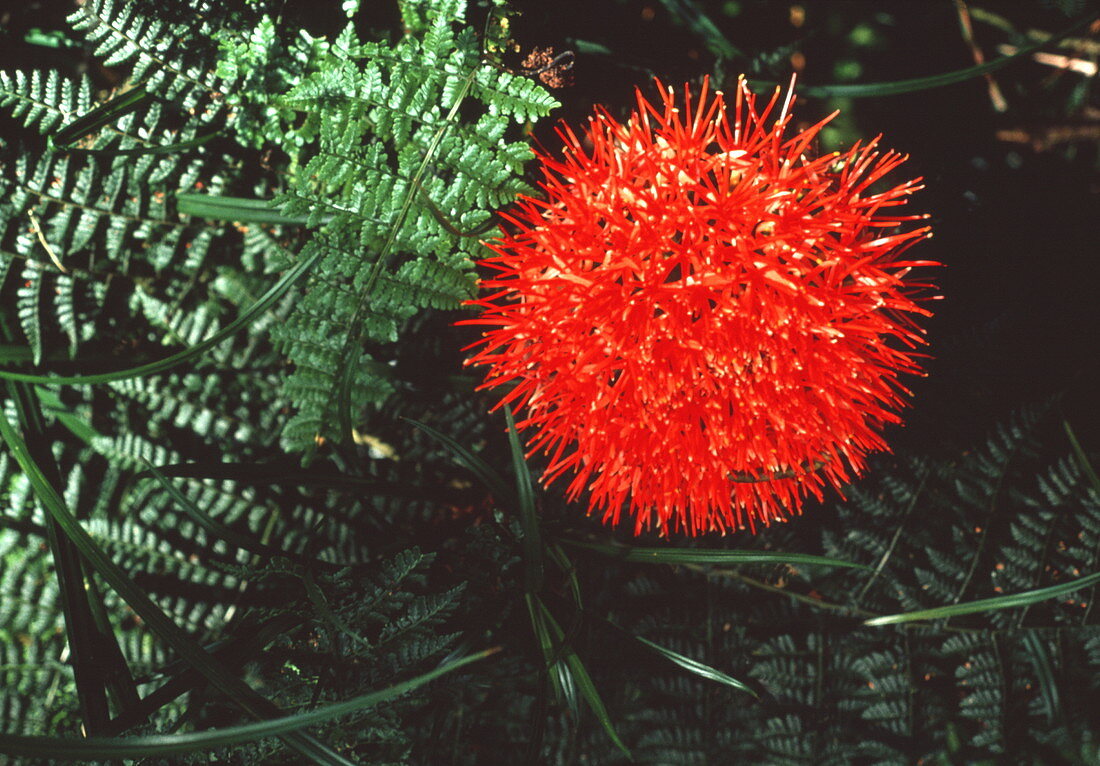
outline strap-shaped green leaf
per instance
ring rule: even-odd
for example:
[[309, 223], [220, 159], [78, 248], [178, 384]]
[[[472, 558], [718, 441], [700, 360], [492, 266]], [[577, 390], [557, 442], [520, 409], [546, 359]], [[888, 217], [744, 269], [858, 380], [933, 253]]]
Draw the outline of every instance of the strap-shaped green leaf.
[[183, 214], [211, 220], [279, 225], [304, 225], [309, 217], [303, 215], [293, 216], [283, 214], [269, 200], [180, 192], [175, 195], [178, 211]]
[[721, 59], [745, 58], [744, 54], [734, 46], [703, 11], [695, 0], [659, 0], [670, 14], [680, 19], [691, 31], [702, 39], [709, 50]]
[[1035, 631], [1025, 631], [1022, 637], [1022, 645], [1034, 670], [1037, 681], [1039, 696], [1048, 724], [1052, 725], [1062, 716], [1060, 696], [1056, 679], [1052, 668], [1050, 654], [1045, 643], [1046, 639]]
[[654, 652], [692, 673], [708, 680], [714, 681], [748, 693], [756, 697], [758, 696], [754, 690], [746, 684], [711, 666], [678, 653], [635, 634], [633, 638]]
[[269, 308], [300, 278], [307, 272], [320, 256], [318, 251], [304, 259], [287, 272], [260, 298], [236, 319], [214, 335], [184, 350], [153, 362], [117, 371], [90, 375], [66, 376], [39, 375], [0, 370], [0, 379], [5, 379], [33, 383], [60, 385], [89, 385], [151, 375], [163, 372], [196, 357], [230, 337]]
[[[799, 84], [797, 90], [800, 95], [817, 98], [855, 98], [897, 95], [935, 88], [966, 81], [998, 70], [1021, 59], [1026, 58], [1037, 52], [1055, 46], [1062, 40], [1088, 26], [1100, 15], [1094, 13], [1047, 40], [1022, 48], [1015, 53], [986, 63], [936, 75], [887, 82], [869, 83], [814, 85]], [[776, 83], [754, 80], [755, 85], [762, 87], [774, 87]]]
[[536, 594], [529, 592], [524, 595], [534, 633], [544, 658], [547, 673], [556, 697], [565, 703], [575, 717], [579, 711], [576, 689], [569, 666], [562, 661], [562, 650], [552, 639], [541, 602]]
[[653, 548], [603, 544], [561, 539], [562, 544], [589, 550], [628, 562], [660, 564], [692, 564], [715, 565], [773, 564], [808, 565], [870, 569], [865, 565], [836, 558], [805, 554], [747, 550], [733, 550], [694, 548]]
[[358, 711], [401, 696], [442, 676], [495, 653], [498, 649], [494, 648], [447, 663], [407, 681], [344, 701], [296, 714], [258, 722], [194, 733], [111, 738], [91, 738], [0, 735], [0, 753], [18, 757], [37, 757], [58, 760], [86, 761], [90, 759], [143, 758], [195, 752], [250, 742], [268, 737], [284, 735]]
[[[64, 501], [33, 459], [25, 443], [9, 422], [6, 415], [0, 414], [0, 435], [29, 481], [37, 497], [63, 533], [75, 546], [86, 563], [109, 584], [157, 636], [170, 646], [211, 684], [232, 699], [246, 711], [258, 718], [269, 718], [278, 713], [278, 708], [225, 668], [166, 615], [98, 545], [69, 510]], [[295, 732], [283, 735], [287, 743], [315, 763], [331, 766], [351, 766], [351, 762], [311, 736]]]
[[534, 495], [530, 473], [527, 467], [511, 408], [506, 404], [504, 410], [507, 423], [509, 443], [516, 482], [518, 503], [518, 514], [523, 534], [523, 545], [525, 564], [525, 586], [528, 592], [536, 592], [541, 589], [543, 581], [543, 556], [538, 519], [535, 510]]
[[184, 512], [201, 527], [212, 535], [236, 547], [262, 557], [274, 557], [299, 558], [293, 554], [268, 545], [253, 536], [241, 533], [221, 523], [207, 514], [185, 495], [155, 466], [145, 459], [147, 468], [180, 508]]
[[542, 601], [535, 597], [535, 604], [540, 609], [552, 638], [569, 670], [575, 684], [599, 722], [614, 744], [629, 759], [633, 759], [630, 751], [619, 736], [607, 710], [583, 662], [572, 646], [565, 642], [564, 632]]
[[1100, 572], [1060, 584], [1013, 594], [934, 608], [878, 617], [866, 620], [864, 624], [870, 626], [890, 625], [923, 620], [932, 620], [965, 614], [1015, 608], [1066, 595], [1100, 582]]
[[1070, 441], [1073, 452], [1080, 468], [1096, 492], [1100, 495], [1100, 478], [1085, 452], [1069, 422], [1063, 420], [1063, 427]]
[[155, 98], [141, 86], [137, 86], [99, 105], [59, 130], [50, 137], [54, 146], [59, 149], [66, 149], [68, 145], [106, 126], [114, 124], [120, 118], [143, 107]]
[[218, 135], [218, 132], [210, 132], [193, 139], [165, 145], [153, 145], [142, 147], [126, 149], [85, 149], [68, 147], [63, 150], [70, 154], [77, 154], [109, 157], [176, 154], [199, 147], [207, 143]]
[[411, 419], [405, 418], [411, 424], [438, 441], [451, 452], [458, 463], [464, 466], [474, 474], [489, 490], [492, 495], [500, 501], [507, 502], [512, 496], [503, 478], [487, 463], [450, 437], [423, 423]]

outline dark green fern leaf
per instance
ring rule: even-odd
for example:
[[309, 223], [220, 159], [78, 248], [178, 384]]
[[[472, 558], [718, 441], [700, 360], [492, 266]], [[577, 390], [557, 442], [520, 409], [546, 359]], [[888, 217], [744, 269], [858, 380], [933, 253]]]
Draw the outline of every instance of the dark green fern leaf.
[[[423, 308], [453, 308], [473, 295], [471, 260], [478, 243], [454, 232], [480, 226], [494, 210], [528, 188], [517, 176], [530, 153], [523, 142], [501, 143], [510, 121], [544, 115], [555, 103], [535, 84], [483, 64], [477, 41], [467, 29], [455, 30], [464, 17], [465, 3], [449, 0], [424, 4], [429, 27], [422, 38], [407, 36], [392, 47], [378, 43], [360, 43], [349, 26], [328, 51], [329, 63], [294, 87], [282, 102], [311, 115], [326, 115], [318, 127], [318, 147], [280, 201], [285, 215], [306, 215], [315, 231], [307, 249], [319, 248], [325, 253], [296, 312], [274, 335], [295, 366], [286, 390], [299, 411], [284, 431], [284, 448], [299, 451], [342, 436], [341, 419], [357, 420], [368, 406], [380, 404], [394, 391], [392, 381], [362, 348], [396, 343], [407, 320]], [[466, 100], [481, 113], [475, 118], [457, 118], [458, 106]]]

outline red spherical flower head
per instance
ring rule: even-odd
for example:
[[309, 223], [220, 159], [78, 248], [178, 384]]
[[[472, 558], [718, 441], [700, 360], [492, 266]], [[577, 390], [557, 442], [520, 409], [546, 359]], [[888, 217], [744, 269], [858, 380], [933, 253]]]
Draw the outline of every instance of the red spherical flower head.
[[591, 508], [614, 524], [627, 506], [638, 531], [649, 527], [693, 533], [751, 527], [797, 513], [808, 494], [821, 499], [826, 484], [838, 488], [864, 468], [866, 454], [888, 448], [878, 432], [894, 422], [908, 392], [898, 381], [899, 373], [918, 373], [915, 349], [924, 342], [912, 315], [928, 315], [913, 293], [930, 285], [905, 281], [910, 268], [934, 263], [899, 259], [906, 247], [929, 234], [928, 227], [903, 227], [924, 217], [897, 213], [920, 179], [891, 186], [878, 183], [906, 157], [878, 149], [878, 138], [843, 152], [814, 158], [810, 146], [827, 120], [789, 136], [791, 91], [781, 105], [779, 89], [761, 110], [742, 79], [731, 107], [704, 82], [697, 100], [686, 85], [682, 104], [658, 82], [662, 102], [653, 106], [638, 92], [636, 109], [624, 125], [602, 110], [591, 118], [583, 140], [563, 126], [564, 158], [541, 155], [546, 199], [525, 197], [504, 218], [513, 225], [488, 246], [496, 253], [481, 263], [497, 275], [480, 283], [489, 294], [470, 303], [482, 311], [466, 323], [489, 326], [467, 363], [489, 367], [483, 387], [510, 387], [500, 400], [526, 411], [516, 427], [532, 433], [527, 446], [550, 457], [543, 483], [572, 473], [566, 494], [573, 500], [588, 488]]

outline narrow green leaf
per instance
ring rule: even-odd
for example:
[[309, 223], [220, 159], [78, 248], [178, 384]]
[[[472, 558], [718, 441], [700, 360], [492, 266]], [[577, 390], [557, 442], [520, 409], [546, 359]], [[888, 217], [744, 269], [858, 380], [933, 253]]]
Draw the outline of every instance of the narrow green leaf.
[[130, 156], [176, 154], [202, 146], [218, 135], [218, 130], [191, 140], [165, 145], [156, 145], [127, 149], [84, 149], [72, 147], [64, 147], [63, 151], [69, 154], [78, 154], [94, 156]]
[[1058, 686], [1053, 673], [1049, 652], [1043, 638], [1035, 631], [1025, 631], [1022, 638], [1023, 645], [1035, 671], [1040, 700], [1042, 701], [1047, 723], [1053, 725], [1061, 715], [1061, 706]]
[[510, 407], [506, 404], [504, 408], [508, 431], [508, 435], [514, 473], [516, 480], [519, 520], [523, 535], [523, 544], [525, 564], [525, 586], [528, 593], [538, 592], [542, 587], [544, 574], [541, 539], [535, 505], [533, 487]]
[[1018, 593], [947, 606], [877, 617], [864, 621], [864, 625], [873, 626], [896, 624], [924, 620], [933, 620], [957, 615], [1022, 607], [1050, 599], [1066, 595], [1100, 582], [1100, 572], [1060, 584]]
[[[117, 710], [116, 717], [127, 715], [138, 709], [141, 701], [137, 684], [126, 657], [120, 648], [115, 630], [95, 577], [86, 577], [85, 584], [92, 616], [98, 632], [95, 661], [97, 665], [97, 673], [105, 676], [104, 682], [109, 698], [113, 700]], [[112, 721], [107, 721], [103, 728], [94, 734], [101, 736], [108, 736], [113, 732], [107, 731]]]
[[251, 198], [244, 198], [193, 193], [177, 193], [175, 196], [179, 213], [205, 219], [231, 222], [304, 225], [308, 219], [304, 216], [284, 216], [271, 201]]
[[86, 762], [90, 759], [128, 759], [147, 758], [221, 748], [274, 736], [281, 736], [361, 710], [398, 697], [453, 671], [495, 653], [499, 649], [493, 648], [443, 665], [407, 681], [344, 701], [296, 714], [258, 722], [193, 733], [112, 738], [91, 738], [28, 736], [0, 734], [0, 753], [17, 757], [35, 757]]
[[[357, 304], [344, 336], [339, 361], [338, 373], [326, 396], [326, 405], [322, 411], [328, 410], [329, 405], [335, 403], [337, 413], [351, 412], [350, 387], [342, 384], [345, 374], [344, 367], [350, 365], [363, 328], [363, 317], [368, 308], [374, 289], [414, 200], [422, 186], [422, 181], [448, 129], [457, 117], [460, 108], [472, 86], [478, 70], [473, 68], [464, 80], [464, 84], [455, 97], [455, 102], [424, 149], [422, 160], [409, 182], [408, 190], [397, 213], [389, 227], [385, 242], [376, 257], [359, 292]], [[315, 446], [306, 453], [305, 459], [307, 463], [311, 461], [316, 448]]]
[[677, 548], [647, 548], [584, 542], [566, 539], [560, 539], [563, 544], [589, 550], [628, 562], [663, 564], [739, 565], [764, 563], [771, 564], [777, 563], [790, 565], [843, 567], [863, 569], [871, 569], [865, 565], [840, 559], [807, 554], [744, 550]]
[[50, 140], [55, 148], [63, 150], [68, 148], [68, 145], [106, 126], [114, 123], [123, 116], [140, 108], [155, 98], [141, 86], [136, 86], [99, 105], [50, 136]]
[[[356, 377], [356, 366], [344, 363], [337, 386], [338, 393], [337, 400], [340, 404], [337, 410], [337, 425], [340, 442], [351, 443], [353, 439], [352, 417], [350, 403], [351, 390], [353, 382]], [[349, 406], [344, 406], [344, 403], [349, 403]]]
[[181, 351], [153, 362], [117, 371], [87, 375], [67, 376], [35, 375], [0, 369], [0, 379], [5, 379], [33, 383], [59, 385], [89, 385], [151, 375], [166, 371], [201, 354], [220, 343], [251, 322], [271, 306], [301, 277], [305, 274], [322, 254], [318, 249], [314, 254], [300, 262], [287, 272], [262, 296], [235, 320], [209, 338]]
[[583, 602], [575, 567], [562, 548], [556, 542], [551, 542], [546, 547], [546, 553], [549, 558], [554, 561], [566, 576], [569, 589], [574, 601], [575, 606], [579, 609], [583, 609]]
[[263, 557], [292, 557], [292, 555], [266, 544], [259, 540], [225, 526], [205, 513], [189, 498], [180, 491], [159, 469], [146, 459], [143, 458], [148, 470], [168, 493], [184, 513], [210, 534], [238, 548]]
[[62, 402], [60, 396], [54, 390], [42, 385], [34, 386], [34, 391], [43, 410], [56, 418], [58, 422], [83, 442], [90, 445], [94, 439], [101, 435], [88, 420], [75, 414], [69, 406]]
[[680, 19], [691, 31], [702, 39], [709, 50], [721, 59], [744, 58], [743, 54], [727, 39], [708, 16], [704, 13], [695, 0], [659, 0], [671, 15]]
[[361, 566], [357, 564], [343, 564], [316, 559], [268, 545], [256, 537], [236, 531], [213, 518], [175, 487], [165, 474], [157, 467], [145, 460], [149, 472], [162, 486], [189, 517], [210, 534], [240, 549], [261, 557], [270, 558], [284, 558], [308, 568], [314, 568], [326, 571], [333, 571]]
[[[300, 470], [297, 463], [290, 467], [283, 461], [268, 463], [237, 463], [217, 461], [166, 464], [158, 467], [165, 477], [228, 480], [244, 484], [280, 486], [302, 486], [333, 489], [360, 495], [369, 494], [395, 498], [411, 499], [447, 503], [456, 502], [462, 495], [447, 486], [413, 486], [408, 483], [387, 481], [316, 470]], [[146, 478], [152, 473], [143, 471], [136, 475], [135, 479]]]
[[[936, 75], [880, 83], [812, 85], [799, 84], [797, 90], [800, 95], [817, 98], [841, 97], [854, 98], [896, 95], [936, 88], [969, 80], [998, 70], [1021, 59], [1029, 57], [1036, 52], [1053, 47], [1066, 38], [1091, 24], [1100, 14], [1091, 14], [1048, 40], [1022, 48], [1014, 54], [998, 58], [986, 63]], [[774, 82], [754, 81], [755, 86], [767, 88], [776, 86]]]
[[661, 656], [669, 660], [675, 664], [705, 679], [717, 682], [748, 693], [755, 697], [759, 697], [752, 688], [723, 672], [703, 663], [678, 653], [642, 637], [632, 634], [633, 638]]
[[[161, 668], [162, 674], [169, 677], [159, 687], [143, 696], [136, 705], [128, 711], [120, 711], [109, 723], [102, 736], [117, 736], [148, 721], [154, 714], [185, 693], [207, 685], [197, 671], [178, 661]], [[300, 612], [279, 614], [264, 622], [239, 626], [232, 636], [209, 647], [209, 651], [228, 667], [236, 669], [244, 665], [277, 639], [308, 621], [309, 616]]]
[[536, 598], [536, 604], [540, 608], [555, 644], [559, 646], [562, 655], [581, 694], [614, 744], [628, 759], [633, 760], [631, 753], [617, 733], [599, 694], [583, 662], [572, 647], [565, 643], [563, 631], [544, 604]]
[[503, 478], [487, 463], [450, 437], [425, 424], [409, 418], [404, 419], [438, 441], [451, 452], [456, 461], [472, 472], [489, 490], [492, 495], [500, 502], [508, 502], [512, 496]]
[[611, 49], [600, 43], [583, 39], [571, 38], [566, 38], [566, 43], [580, 54], [587, 55], [603, 55], [608, 56], [615, 54]]
[[1072, 449], [1077, 460], [1081, 470], [1092, 485], [1097, 494], [1100, 495], [1100, 479], [1081, 445], [1068, 421], [1063, 421], [1063, 427], [1070, 441]]
[[556, 698], [565, 703], [574, 716], [578, 714], [579, 708], [576, 692], [576, 687], [569, 669], [563, 662], [548, 629], [543, 611], [544, 607], [536, 594], [527, 591], [525, 599], [533, 630], [543, 655], [546, 669]]
[[[90, 576], [77, 548], [66, 535], [56, 519], [47, 515], [45, 522], [47, 538], [58, 583], [61, 609], [63, 613], [68, 646], [82, 722], [87, 733], [101, 734], [110, 717], [105, 683], [101, 643], [114, 638], [113, 631], [102, 635], [96, 626], [91, 600], [98, 595], [85, 585]], [[23, 447], [29, 459], [39, 463], [43, 481], [53, 488], [61, 486], [60, 474], [48, 439], [44, 437], [45, 426], [41, 409], [28, 384], [5, 382], [18, 422], [26, 437]], [[7, 423], [6, 415], [0, 416]], [[121, 668], [112, 668], [113, 673]]]
[[[176, 651], [182, 659], [197, 670], [213, 686], [235, 701], [243, 709], [256, 718], [269, 718], [281, 711], [271, 702], [256, 692], [241, 679], [231, 673], [172, 621], [127, 574], [110, 559], [67, 508], [64, 501], [33, 459], [26, 445], [9, 422], [6, 415], [0, 413], [0, 435], [29, 481], [39, 500], [64, 534], [76, 547], [84, 561], [110, 585], [156, 635]], [[352, 763], [308, 734], [295, 733], [284, 734], [286, 742], [315, 763], [331, 766], [352, 766]]]

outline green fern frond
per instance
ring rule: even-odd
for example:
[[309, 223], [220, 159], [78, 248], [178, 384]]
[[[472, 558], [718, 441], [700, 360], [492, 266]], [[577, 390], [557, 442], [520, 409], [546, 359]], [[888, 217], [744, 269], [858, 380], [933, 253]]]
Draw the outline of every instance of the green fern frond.
[[[282, 102], [308, 111], [307, 120], [318, 120], [318, 148], [280, 199], [285, 215], [306, 215], [314, 232], [306, 250], [319, 247], [324, 253], [296, 313], [273, 335], [295, 366], [285, 389], [299, 411], [285, 429], [283, 444], [287, 450], [313, 449], [319, 442], [343, 437], [340, 422], [356, 422], [367, 406], [381, 404], [395, 389], [362, 345], [395, 343], [409, 317], [423, 308], [456, 308], [474, 292], [470, 260], [478, 244], [455, 233], [457, 227], [477, 227], [497, 208], [528, 189], [517, 175], [530, 151], [523, 142], [503, 142], [509, 121], [544, 115], [555, 103], [540, 87], [482, 63], [477, 41], [467, 29], [455, 30], [465, 11], [465, 2], [424, 2], [428, 27], [422, 37], [407, 36], [392, 47], [379, 43], [360, 44], [350, 26], [329, 50], [332, 61], [291, 90]], [[457, 108], [469, 95], [481, 113], [475, 118], [457, 119]], [[439, 220], [440, 215], [450, 217], [455, 225]]]
[[[93, 52], [107, 66], [130, 65], [132, 81], [142, 83], [145, 88], [179, 104], [184, 109], [194, 109], [200, 100], [216, 91], [216, 77], [207, 59], [202, 56], [203, 34], [211, 32], [201, 25], [196, 29], [161, 21], [151, 15], [142, 14], [136, 4], [115, 0], [87, 0], [69, 18], [69, 23], [94, 46]], [[206, 120], [211, 118], [219, 111], [215, 103], [207, 103], [201, 114]]]
[[6, 596], [0, 600], [0, 725], [7, 731], [39, 732], [74, 727], [76, 723], [76, 704], [71, 667], [63, 662], [65, 642], [60, 611], [56, 608], [58, 601], [57, 580], [52, 576], [50, 558], [36, 537], [8, 526], [11, 519], [0, 520], [0, 586]]

